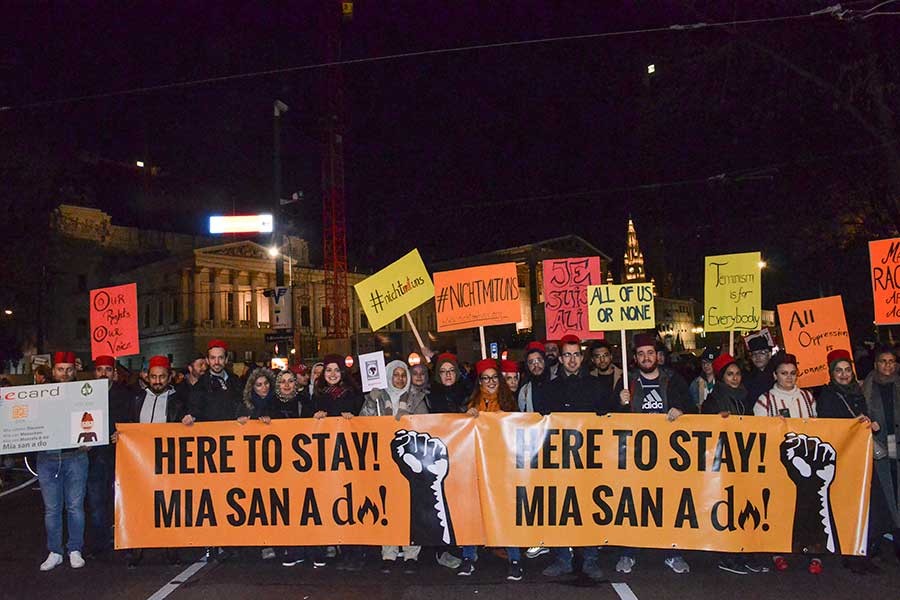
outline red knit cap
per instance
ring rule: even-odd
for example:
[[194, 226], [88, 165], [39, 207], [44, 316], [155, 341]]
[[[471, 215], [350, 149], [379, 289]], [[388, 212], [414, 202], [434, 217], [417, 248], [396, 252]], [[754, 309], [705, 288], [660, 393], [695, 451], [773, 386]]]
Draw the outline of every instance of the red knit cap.
[[62, 364], [70, 364], [74, 365], [76, 360], [75, 353], [70, 351], [59, 351], [54, 353], [53, 358], [53, 365]]
[[458, 363], [457, 356], [449, 352], [444, 352], [446, 353], [442, 353], [436, 357], [436, 363], [439, 367], [442, 363], [449, 362], [454, 363], [454, 365]]
[[157, 367], [162, 367], [166, 369], [170, 369], [170, 363], [169, 359], [165, 356], [157, 355], [150, 358], [148, 365], [148, 370]]
[[725, 369], [730, 365], [736, 363], [735, 359], [727, 352], [716, 357], [712, 362], [713, 372], [717, 379], [720, 378]]
[[115, 361], [114, 357], [106, 355], [102, 355], [95, 358], [94, 362], [95, 368], [103, 366], [108, 367], [115, 367]]
[[652, 346], [655, 348], [656, 341], [654, 336], [650, 334], [643, 333], [639, 334], [636, 334], [633, 339], [633, 345], [635, 350], [641, 347], [648, 346]]
[[489, 369], [498, 369], [498, 365], [496, 359], [482, 359], [477, 362], [475, 366], [476, 374], [480, 376], [485, 370]]
[[519, 366], [517, 362], [509, 360], [502, 360], [500, 364], [502, 373], [519, 373]]
[[834, 362], [841, 360], [845, 360], [852, 363], [852, 357], [849, 351], [845, 349], [835, 349], [828, 353], [826, 362], [829, 366]]
[[228, 348], [228, 344], [224, 341], [219, 339], [212, 339], [208, 344], [208, 350], [214, 348], [221, 348], [227, 352]]
[[525, 349], [526, 356], [533, 352], [539, 352], [542, 354], [546, 353], [545, 345], [539, 341], [533, 341], [528, 343]]

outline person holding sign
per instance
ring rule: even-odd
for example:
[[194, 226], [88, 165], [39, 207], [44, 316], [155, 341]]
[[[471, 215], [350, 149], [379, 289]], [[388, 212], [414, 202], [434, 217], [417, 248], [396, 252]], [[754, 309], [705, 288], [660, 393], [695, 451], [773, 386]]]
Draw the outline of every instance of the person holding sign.
[[[638, 373], [629, 372], [629, 389], [621, 389], [619, 395], [620, 403], [625, 411], [647, 414], [665, 414], [669, 421], [673, 421], [685, 413], [689, 402], [688, 384], [677, 373], [664, 371], [658, 364], [655, 337], [650, 334], [642, 333], [635, 335], [633, 339], [635, 362], [638, 368]], [[625, 548], [616, 565], [616, 572], [630, 573], [636, 564], [637, 550], [632, 548]], [[678, 552], [669, 552], [664, 562], [675, 573], [681, 574], [690, 572], [690, 566]]]
[[[558, 376], [547, 384], [545, 402], [541, 413], [548, 414], [555, 412], [582, 412], [603, 415], [615, 410], [614, 397], [611, 390], [602, 385], [600, 381], [582, 369], [583, 357], [580, 340], [576, 335], [568, 334], [560, 340], [560, 368]], [[554, 549], [555, 559], [542, 573], [548, 577], [559, 577], [573, 572], [572, 552], [567, 546]], [[593, 580], [601, 580], [605, 576], [599, 564], [597, 547], [585, 547], [583, 551], [584, 558], [582, 566], [583, 573]]]
[[875, 473], [880, 491], [890, 513], [893, 529], [894, 550], [900, 560], [900, 492], [897, 487], [900, 482], [900, 461], [898, 463], [897, 440], [900, 435], [900, 379], [897, 374], [897, 358], [890, 348], [885, 347], [875, 351], [875, 368], [866, 378], [863, 384], [863, 391], [866, 401], [868, 415], [880, 427], [875, 439], [885, 449], [885, 456], [875, 462]]
[[[404, 361], [394, 360], [387, 364], [385, 370], [388, 377], [388, 384], [387, 389], [373, 388], [366, 396], [359, 416], [393, 416], [398, 420], [401, 415], [401, 399], [410, 387], [409, 369]], [[393, 559], [388, 560], [396, 560], [396, 553]]]
[[780, 416], [786, 418], [800, 418], [805, 419], [817, 417], [815, 403], [811, 393], [797, 386], [798, 376], [798, 364], [795, 355], [781, 352], [773, 358], [775, 384], [770, 390], [757, 398], [752, 413], [757, 416]]
[[[493, 359], [484, 359], [477, 362], [475, 367], [479, 385], [474, 391], [469, 401], [467, 414], [476, 418], [480, 412], [511, 412], [516, 411], [516, 402], [499, 369], [497, 361]], [[520, 581], [524, 575], [524, 569], [521, 560], [521, 548], [507, 548], [507, 554], [509, 562], [507, 580], [514, 581]], [[457, 576], [471, 576], [474, 572], [477, 559], [477, 548], [473, 546], [463, 546], [463, 561], [457, 572]]]
[[[824, 387], [816, 403], [819, 418], [852, 418], [868, 424], [873, 433], [877, 433], [881, 428], [876, 421], [871, 421], [866, 414], [866, 400], [861, 387], [853, 372], [852, 356], [846, 349], [837, 349], [828, 353], [827, 360], [831, 379], [828, 385]], [[877, 462], [884, 457], [884, 452], [875, 451], [876, 464], [871, 484], [868, 536], [868, 550], [866, 556], [850, 556], [844, 558], [844, 566], [850, 569], [854, 574], [880, 573], [880, 568], [870, 559], [877, 554], [879, 544], [883, 534], [891, 532], [891, 527], [884, 527], [885, 517], [887, 513], [878, 478]]]
[[[40, 567], [40, 571], [50, 571], [63, 563], [63, 512], [65, 511], [68, 537], [66, 545], [71, 567], [77, 569], [84, 567], [85, 563], [82, 553], [85, 525], [84, 501], [89, 467], [88, 454], [83, 447], [66, 450], [45, 451], [37, 453], [37, 472], [45, 509], [44, 520], [49, 554]], [[52, 376], [56, 384], [75, 381], [75, 354], [71, 352], [55, 352], [53, 358]]]

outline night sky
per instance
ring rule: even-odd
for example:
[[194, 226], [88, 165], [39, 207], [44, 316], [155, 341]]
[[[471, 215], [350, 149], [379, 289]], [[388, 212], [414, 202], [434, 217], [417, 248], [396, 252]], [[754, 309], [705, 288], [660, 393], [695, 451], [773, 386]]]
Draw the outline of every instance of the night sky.
[[[897, 235], [900, 163], [897, 159], [900, 16], [859, 17], [877, 2], [850, 2], [855, 21], [830, 16], [694, 30], [655, 32], [492, 48], [345, 65], [344, 69], [345, 164], [350, 264], [377, 269], [416, 246], [432, 261], [577, 233], [615, 258], [618, 278], [628, 215], [634, 217], [650, 273], [660, 281], [671, 272], [673, 293], [702, 298], [702, 256], [760, 249], [772, 267], [763, 278], [765, 305], [840, 292], [857, 328], [871, 318], [865, 240]], [[251, 72], [317, 64], [325, 60], [320, 2], [279, 2], [241, 7], [186, 0], [163, 10], [158, 4], [75, 2], [63, 8], [20, 2], [6, 11], [0, 30], [0, 105], [13, 107], [0, 114], [5, 237], [20, 235], [62, 200], [91, 204], [111, 213], [118, 224], [200, 233], [208, 214], [264, 210], [272, 205], [272, 101], [277, 98], [290, 105], [282, 126], [283, 196], [303, 190], [305, 200], [284, 213], [289, 228], [312, 242], [314, 260], [321, 247], [321, 136], [325, 69], [312, 69], [99, 99], [23, 108], [30, 103]], [[828, 6], [828, 2], [434, 2], [356, 1], [353, 21], [342, 25], [343, 57], [349, 60], [472, 45], [805, 14]], [[157, 177], [130, 166], [137, 159], [161, 169]]]

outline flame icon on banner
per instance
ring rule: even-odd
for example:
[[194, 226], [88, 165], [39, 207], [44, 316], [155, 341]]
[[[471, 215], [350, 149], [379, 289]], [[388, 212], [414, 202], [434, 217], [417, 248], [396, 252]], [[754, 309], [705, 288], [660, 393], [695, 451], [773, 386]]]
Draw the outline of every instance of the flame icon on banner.
[[755, 530], [759, 527], [761, 516], [759, 511], [754, 504], [747, 500], [745, 507], [738, 515], [738, 526], [743, 530], [747, 529], [746, 525], [748, 521], [752, 521], [752, 529]]

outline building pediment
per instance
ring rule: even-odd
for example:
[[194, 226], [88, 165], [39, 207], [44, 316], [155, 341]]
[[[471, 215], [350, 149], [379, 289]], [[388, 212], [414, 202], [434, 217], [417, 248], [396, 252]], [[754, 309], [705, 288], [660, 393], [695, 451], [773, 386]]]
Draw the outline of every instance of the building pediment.
[[237, 242], [214, 246], [196, 249], [195, 254], [207, 257], [223, 257], [264, 260], [271, 261], [272, 259], [269, 255], [267, 249], [259, 244], [249, 241]]

